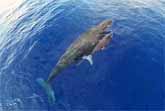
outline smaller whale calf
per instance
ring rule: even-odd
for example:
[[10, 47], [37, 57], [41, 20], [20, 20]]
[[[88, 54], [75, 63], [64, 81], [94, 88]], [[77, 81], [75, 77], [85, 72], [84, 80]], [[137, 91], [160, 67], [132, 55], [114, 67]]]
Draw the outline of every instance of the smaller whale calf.
[[109, 43], [112, 39], [112, 33], [110, 33], [108, 34], [100, 40], [99, 40], [98, 44], [97, 44], [92, 52], [92, 54], [93, 54], [98, 51], [103, 50], [104, 50]]

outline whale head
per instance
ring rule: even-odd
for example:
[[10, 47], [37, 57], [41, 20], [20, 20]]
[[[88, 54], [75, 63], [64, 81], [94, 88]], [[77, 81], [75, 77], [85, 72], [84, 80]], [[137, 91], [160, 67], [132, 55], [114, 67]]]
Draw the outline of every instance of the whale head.
[[112, 23], [112, 20], [105, 20], [99, 24], [98, 27], [100, 30], [104, 31], [108, 28], [111, 27]]

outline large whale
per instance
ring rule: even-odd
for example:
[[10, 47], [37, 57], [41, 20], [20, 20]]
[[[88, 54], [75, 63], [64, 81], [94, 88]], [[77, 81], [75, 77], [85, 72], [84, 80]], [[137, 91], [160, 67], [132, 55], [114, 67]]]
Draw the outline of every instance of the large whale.
[[111, 40], [112, 36], [112, 33], [111, 32], [107, 30], [112, 24], [112, 20], [104, 20], [96, 26], [94, 27], [93, 27], [83, 34], [68, 47], [66, 51], [61, 57], [57, 63], [55, 67], [49, 75], [47, 80], [43, 80], [42, 78], [38, 78], [37, 80], [39, 84], [43, 87], [46, 92], [46, 93], [48, 96], [49, 101], [54, 102], [55, 100], [54, 92], [53, 91], [50, 84], [58, 74], [72, 64], [78, 63], [85, 59], [86, 60], [88, 60], [91, 65], [93, 64], [92, 57], [92, 55], [98, 51], [103, 50], [108, 44]]

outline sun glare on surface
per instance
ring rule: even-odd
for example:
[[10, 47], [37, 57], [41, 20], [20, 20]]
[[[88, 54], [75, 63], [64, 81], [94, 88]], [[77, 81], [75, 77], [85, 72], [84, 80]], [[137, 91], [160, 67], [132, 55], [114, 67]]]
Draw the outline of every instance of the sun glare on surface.
[[0, 0], [0, 13], [3, 13], [5, 11], [12, 11], [13, 10], [20, 5], [23, 1], [24, 0]]

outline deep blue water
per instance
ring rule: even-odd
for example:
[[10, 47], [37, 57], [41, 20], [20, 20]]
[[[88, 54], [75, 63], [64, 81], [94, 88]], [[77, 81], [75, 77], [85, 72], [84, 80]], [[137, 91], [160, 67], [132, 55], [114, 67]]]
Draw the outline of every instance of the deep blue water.
[[[0, 89], [0, 111], [22, 111], [26, 110], [31, 111], [39, 111], [42, 109], [45, 111], [49, 111], [67, 110], [65, 111], [80, 110], [101, 110], [131, 110], [165, 110], [165, 90], [164, 86], [165, 82], [164, 69], [164, 65], [165, 61], [163, 53], [165, 51], [164, 47], [165, 31], [165, 4], [164, 0], [80, 0], [27, 0], [17, 7], [10, 13], [4, 12], [0, 14], [0, 82], [1, 80]], [[65, 51], [68, 46], [85, 31], [106, 19], [113, 19], [113, 24], [112, 28], [113, 34], [113, 39], [106, 49], [94, 55], [94, 65], [90, 66], [86, 60], [78, 66], [74, 65], [68, 68], [64, 71], [54, 80], [53, 87], [57, 100], [55, 104], [53, 105], [48, 104], [47, 98], [44, 92], [35, 80], [39, 77], [46, 79], [60, 57]]]

